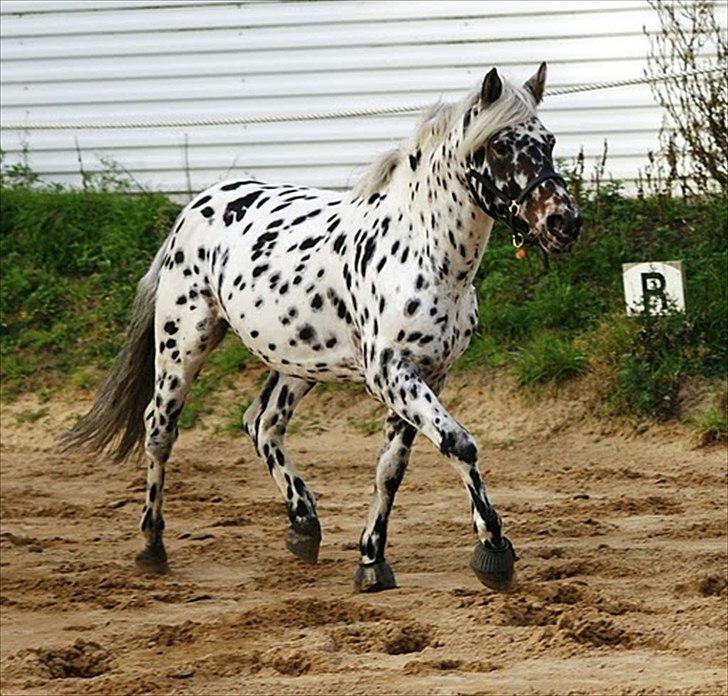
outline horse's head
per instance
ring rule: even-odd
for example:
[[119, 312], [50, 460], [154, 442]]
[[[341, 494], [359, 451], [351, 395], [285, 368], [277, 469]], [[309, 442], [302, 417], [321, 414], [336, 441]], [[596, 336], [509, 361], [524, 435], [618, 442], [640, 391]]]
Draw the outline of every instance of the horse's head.
[[[552, 156], [555, 139], [535, 115], [535, 106], [542, 100], [546, 76], [546, 64], [542, 63], [535, 75], [524, 84], [525, 89], [509, 94], [510, 98], [526, 98], [531, 100], [534, 110], [528, 118], [494, 130], [481, 145], [468, 158], [468, 185], [472, 198], [491, 217], [506, 222], [513, 232], [514, 244], [537, 243], [549, 253], [558, 253], [570, 250], [579, 235], [582, 220], [579, 207], [574, 197], [570, 194], [562, 177], [554, 170]], [[499, 100], [503, 99], [504, 84], [494, 67], [485, 77], [480, 94], [480, 110], [499, 109]]]

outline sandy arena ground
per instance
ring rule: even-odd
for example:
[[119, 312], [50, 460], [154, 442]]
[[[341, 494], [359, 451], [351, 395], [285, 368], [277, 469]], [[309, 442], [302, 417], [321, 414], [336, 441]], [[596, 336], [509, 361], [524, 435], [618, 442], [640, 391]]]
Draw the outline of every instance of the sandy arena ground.
[[[357, 562], [356, 544], [366, 513], [380, 437], [364, 434], [381, 410], [369, 398], [338, 389], [311, 396], [301, 405], [289, 446], [318, 500], [324, 535], [319, 566], [307, 567], [289, 555], [284, 546], [287, 519], [273, 484], [247, 441], [220, 431], [219, 415], [182, 434], [167, 473], [167, 545], [173, 572], [162, 578], [137, 575], [131, 561], [141, 542], [136, 529], [143, 500], [144, 468], [58, 455], [53, 435], [89, 404], [87, 396], [42, 404], [29, 397], [4, 407], [2, 422], [1, 645], [2, 693], [132, 694], [151, 693], [238, 694], [725, 694], [728, 690], [726, 463], [724, 448], [693, 449], [685, 430], [653, 427], [639, 435], [607, 429], [585, 416], [578, 401], [543, 401], [527, 405], [504, 385], [470, 373], [454, 376], [444, 400], [479, 439], [486, 482], [519, 554], [519, 586], [509, 595], [496, 595], [480, 585], [467, 566], [472, 545], [467, 499], [452, 468], [429, 443], [419, 439], [393, 513], [388, 558], [400, 583], [397, 590], [371, 595], [353, 594], [351, 578]], [[240, 391], [252, 394], [254, 373], [241, 379]]]

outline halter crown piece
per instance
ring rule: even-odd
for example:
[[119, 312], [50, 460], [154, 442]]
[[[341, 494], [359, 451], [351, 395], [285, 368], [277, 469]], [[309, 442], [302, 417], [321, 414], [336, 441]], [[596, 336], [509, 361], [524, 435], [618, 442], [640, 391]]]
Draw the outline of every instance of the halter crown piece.
[[[552, 180], [566, 186], [564, 179], [550, 167], [544, 170], [527, 184], [515, 200], [513, 199], [495, 185], [491, 177], [474, 169], [469, 170], [467, 176], [468, 188], [476, 203], [485, 213], [494, 219], [507, 223], [511, 230], [513, 244], [519, 252], [524, 245], [536, 245], [537, 241], [527, 229], [525, 234], [517, 229], [518, 223], [527, 224], [521, 216], [521, 206], [531, 193], [544, 181]], [[504, 218], [490, 210], [474, 180], [483, 188], [505, 203], [508, 209], [508, 217]], [[518, 259], [524, 257], [517, 252]]]

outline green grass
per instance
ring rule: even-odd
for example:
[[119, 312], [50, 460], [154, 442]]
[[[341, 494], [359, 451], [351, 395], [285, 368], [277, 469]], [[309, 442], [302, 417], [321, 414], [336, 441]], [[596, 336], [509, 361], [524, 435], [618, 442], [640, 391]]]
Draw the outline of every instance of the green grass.
[[380, 432], [382, 429], [383, 417], [374, 416], [366, 418], [364, 417], [355, 417], [351, 416], [346, 419], [350, 427], [367, 437]]
[[[728, 214], [725, 195], [699, 199], [626, 199], [613, 184], [582, 199], [585, 224], [582, 240], [570, 255], [551, 258], [547, 269], [540, 253], [532, 250], [524, 261], [515, 260], [507, 229], [497, 226], [475, 280], [480, 302], [480, 326], [468, 350], [455, 367], [461, 371], [487, 365], [510, 371], [522, 386], [558, 385], [581, 375], [591, 375], [595, 400], [617, 414], [664, 419], [680, 415], [680, 390], [687, 377], [725, 380], [728, 358], [726, 286]], [[58, 385], [92, 388], [119, 348], [137, 282], [171, 227], [180, 208], [161, 195], [28, 189], [21, 186], [2, 189], [0, 224], [0, 370], [5, 398], [29, 389], [47, 395]], [[686, 273], [687, 314], [656, 318], [628, 318], [624, 315], [621, 267], [623, 262], [682, 259]], [[251, 362], [251, 356], [236, 338], [230, 335], [212, 355], [192, 391], [181, 420], [181, 427], [193, 427], [210, 407], [211, 396]], [[242, 406], [229, 413], [227, 429], [239, 430]], [[318, 423], [302, 421], [293, 428], [316, 429]], [[367, 433], [374, 426], [362, 421], [360, 428]], [[319, 387], [319, 391], [341, 389], [336, 385]]]
[[15, 414], [15, 419], [18, 424], [27, 423], [33, 423], [46, 417], [49, 415], [49, 408], [43, 408], [36, 411], [29, 410], [25, 410]]
[[42, 387], [91, 366], [105, 368], [118, 350], [138, 279], [145, 273], [156, 250], [168, 233], [179, 208], [162, 195], [125, 196], [117, 193], [64, 192], [2, 189], [0, 201], [0, 358], [4, 395]]
[[254, 397], [243, 395], [243, 401], [239, 403], [234, 403], [228, 408], [227, 417], [223, 426], [223, 430], [229, 434], [233, 435], [237, 435], [243, 432], [243, 417], [247, 409], [254, 402]]
[[688, 419], [688, 423], [693, 427], [696, 442], [700, 446], [705, 446], [713, 444], [728, 443], [728, 418], [725, 407], [720, 408], [715, 408], [695, 414]]
[[529, 385], [549, 383], [558, 384], [579, 373], [585, 368], [587, 361], [583, 353], [574, 345], [572, 341], [552, 333], [542, 333], [533, 338], [519, 356], [515, 364], [514, 371], [520, 385]]

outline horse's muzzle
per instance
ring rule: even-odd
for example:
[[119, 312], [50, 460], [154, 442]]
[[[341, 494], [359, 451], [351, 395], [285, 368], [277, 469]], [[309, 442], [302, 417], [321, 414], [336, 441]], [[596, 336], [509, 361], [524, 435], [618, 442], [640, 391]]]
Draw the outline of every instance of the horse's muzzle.
[[567, 209], [560, 213], [549, 215], [546, 221], [546, 228], [543, 233], [537, 236], [538, 242], [545, 251], [551, 254], [560, 254], [570, 251], [579, 237], [582, 225], [582, 218], [580, 212], [573, 213]]

